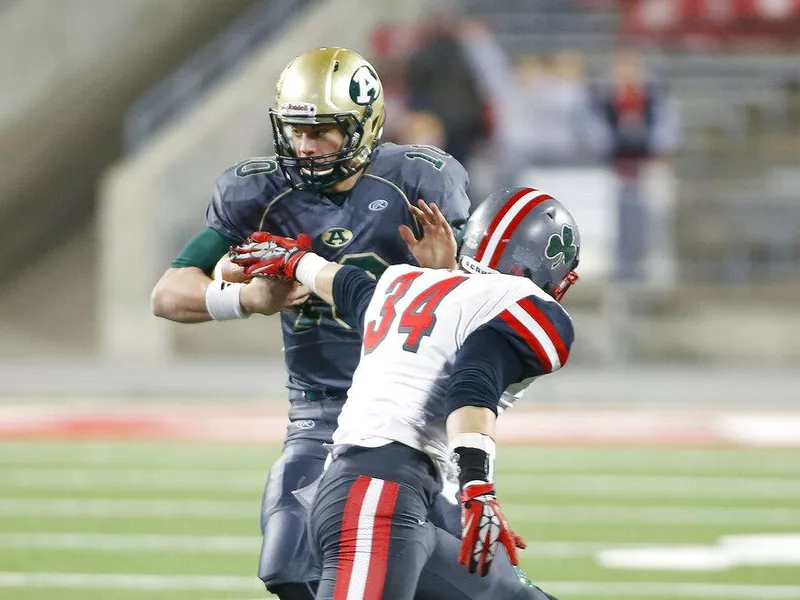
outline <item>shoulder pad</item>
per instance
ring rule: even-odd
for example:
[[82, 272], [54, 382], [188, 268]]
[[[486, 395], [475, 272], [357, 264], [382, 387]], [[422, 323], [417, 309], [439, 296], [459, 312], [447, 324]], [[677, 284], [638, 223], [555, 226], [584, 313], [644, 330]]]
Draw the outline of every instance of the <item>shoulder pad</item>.
[[228, 189], [235, 196], [241, 195], [246, 196], [256, 193], [260, 195], [267, 194], [277, 194], [289, 188], [290, 186], [274, 157], [251, 157], [236, 164], [224, 171], [217, 180], [218, 185], [223, 189]]
[[411, 182], [415, 189], [430, 189], [438, 192], [467, 187], [469, 180], [466, 170], [458, 160], [435, 146], [423, 145], [399, 145], [386, 142], [377, 148], [368, 172], [374, 175], [383, 177], [402, 187], [403, 182]]
[[541, 292], [529, 295], [518, 300], [501, 312], [493, 321], [492, 326], [502, 332], [517, 349], [520, 355], [529, 357], [529, 365], [533, 368], [525, 375], [536, 376], [552, 372], [562, 367], [567, 361], [574, 338], [574, 330], [570, 316], [558, 302]]
[[230, 239], [241, 240], [246, 238], [258, 224], [266, 206], [272, 199], [291, 188], [273, 157], [255, 157], [240, 162], [228, 169], [219, 176], [215, 184], [213, 195], [206, 212], [206, 224]]

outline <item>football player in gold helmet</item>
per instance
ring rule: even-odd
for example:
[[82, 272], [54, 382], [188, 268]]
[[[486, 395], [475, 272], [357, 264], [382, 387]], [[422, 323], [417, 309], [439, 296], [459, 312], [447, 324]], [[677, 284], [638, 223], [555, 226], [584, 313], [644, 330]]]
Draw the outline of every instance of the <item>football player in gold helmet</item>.
[[277, 82], [275, 104], [270, 113], [277, 161], [286, 177], [296, 186], [308, 189], [331, 189], [341, 191], [354, 187], [356, 175], [367, 165], [382, 135], [385, 118], [384, 101], [380, 79], [371, 64], [358, 54], [350, 50], [339, 48], [320, 48], [296, 57], [285, 69]]
[[[454, 231], [466, 222], [470, 206], [467, 172], [458, 161], [437, 147], [379, 143], [384, 123], [384, 92], [375, 68], [360, 55], [348, 49], [331, 47], [307, 50], [289, 63], [277, 82], [275, 100], [269, 113], [274, 135], [275, 156], [249, 158], [220, 174], [206, 211], [206, 227], [191, 239], [154, 287], [151, 306], [156, 315], [182, 324], [248, 318], [253, 314], [280, 314], [289, 405], [289, 422], [281, 456], [271, 468], [263, 496], [261, 520], [263, 538], [259, 575], [269, 590], [284, 600], [308, 600], [321, 573], [311, 551], [307, 533], [307, 508], [302, 505], [303, 488], [321, 476], [330, 441], [361, 353], [361, 336], [350, 315], [341, 313], [302, 287], [258, 277], [242, 282], [213, 281], [210, 276], [221, 257], [258, 230], [292, 238], [307, 232], [314, 252], [333, 262], [360, 267], [378, 277], [388, 265], [408, 263], [411, 256], [408, 245], [422, 230], [412, 210], [418, 199], [434, 202]], [[494, 589], [482, 597], [507, 597], [517, 593], [504, 587], [515, 576], [507, 560], [504, 580], [501, 567], [475, 584], [448, 551], [441, 552], [441, 567], [428, 578], [437, 586]], [[453, 518], [452, 532], [460, 532], [458, 505], [445, 502], [441, 512]], [[443, 583], [441, 571], [449, 569], [459, 574], [460, 583]], [[432, 598], [463, 597], [438, 587], [427, 595]], [[274, 361], [265, 363], [265, 381]], [[256, 316], [252, 322], [255, 336], [259, 334]]]

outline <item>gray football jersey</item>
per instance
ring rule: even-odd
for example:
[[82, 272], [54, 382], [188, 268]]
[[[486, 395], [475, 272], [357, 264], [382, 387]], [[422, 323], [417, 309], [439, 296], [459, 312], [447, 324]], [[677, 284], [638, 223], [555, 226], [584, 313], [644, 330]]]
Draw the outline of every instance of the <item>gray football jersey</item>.
[[[216, 183], [212, 199], [206, 211], [206, 224], [236, 244], [243, 241], [254, 231], [263, 230], [281, 236], [294, 237], [305, 232], [311, 236], [314, 251], [329, 260], [360, 267], [378, 277], [390, 264], [417, 263], [397, 231], [403, 222], [417, 232], [418, 227], [407, 206], [419, 199], [436, 203], [454, 228], [459, 230], [467, 219], [470, 205], [467, 173], [460, 163], [439, 149], [429, 146], [386, 144], [375, 148], [372, 161], [353, 189], [338, 204], [319, 192], [293, 189], [272, 157], [254, 158], [241, 162], [222, 174]], [[349, 389], [360, 354], [361, 338], [350, 316], [313, 297], [297, 309], [281, 312], [282, 328], [289, 389], [343, 391]]]

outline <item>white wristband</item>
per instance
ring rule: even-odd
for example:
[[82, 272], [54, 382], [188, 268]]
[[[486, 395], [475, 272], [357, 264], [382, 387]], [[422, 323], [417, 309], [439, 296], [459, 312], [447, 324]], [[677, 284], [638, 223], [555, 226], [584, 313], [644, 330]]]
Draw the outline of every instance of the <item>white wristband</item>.
[[316, 292], [316, 278], [320, 271], [331, 262], [324, 258], [311, 252], [304, 254], [295, 267], [295, 279], [309, 288], [312, 292]]
[[239, 296], [241, 289], [247, 284], [241, 283], [232, 283], [220, 280], [212, 280], [207, 288], [205, 297], [207, 310], [212, 319], [220, 321], [249, 318], [251, 315], [244, 310], [240, 302]]
[[458, 433], [449, 441], [449, 447], [451, 451], [458, 447], [465, 447], [478, 449], [487, 453], [490, 457], [494, 458], [496, 454], [496, 445], [493, 439], [489, 436], [484, 434], [470, 432], [468, 433]]

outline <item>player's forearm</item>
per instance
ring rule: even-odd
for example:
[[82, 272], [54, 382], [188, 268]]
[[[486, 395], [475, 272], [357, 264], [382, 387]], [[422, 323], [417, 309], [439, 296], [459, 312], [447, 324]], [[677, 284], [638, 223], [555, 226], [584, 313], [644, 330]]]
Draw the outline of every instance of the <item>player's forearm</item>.
[[447, 390], [446, 400], [450, 413], [447, 420], [448, 442], [457, 466], [459, 483], [462, 489], [475, 482], [493, 482], [495, 447], [494, 442], [497, 404], [505, 385], [506, 376], [504, 372], [507, 357], [495, 338], [496, 334], [490, 329], [479, 329], [468, 337], [457, 354]]
[[447, 429], [448, 437], [451, 439], [460, 434], [467, 433], [474, 433], [488, 436], [494, 438], [495, 430], [496, 415], [489, 408], [476, 406], [464, 406], [453, 411], [447, 418]]
[[151, 296], [151, 309], [155, 315], [172, 321], [184, 323], [210, 322], [211, 318], [206, 308], [206, 289], [211, 281], [209, 277], [199, 269], [195, 267], [169, 268], [154, 287]]
[[295, 272], [295, 279], [307, 287], [329, 305], [334, 305], [333, 290], [333, 284], [335, 276], [342, 267], [340, 264], [331, 262], [313, 253], [310, 252], [300, 259]]
[[495, 445], [494, 438], [496, 416], [493, 411], [485, 407], [471, 406], [463, 406], [450, 414], [447, 420], [447, 429], [449, 440], [449, 446], [457, 467], [459, 484], [462, 489], [476, 482], [492, 482], [494, 475]]

